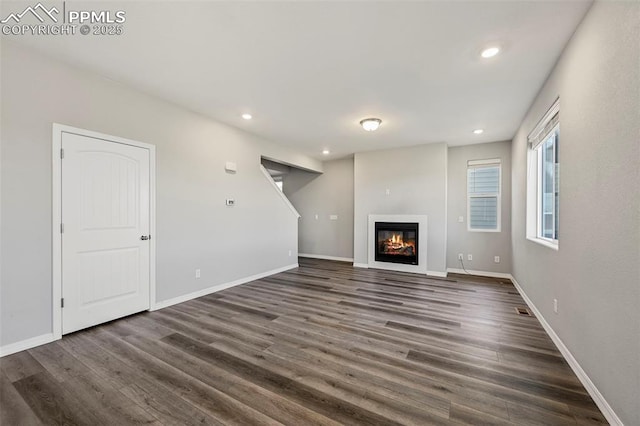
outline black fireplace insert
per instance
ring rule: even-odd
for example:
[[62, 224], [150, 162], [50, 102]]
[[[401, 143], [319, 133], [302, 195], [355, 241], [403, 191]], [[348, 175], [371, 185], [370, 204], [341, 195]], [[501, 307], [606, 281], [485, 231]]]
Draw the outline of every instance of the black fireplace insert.
[[375, 222], [375, 261], [418, 265], [418, 223], [392, 222]]

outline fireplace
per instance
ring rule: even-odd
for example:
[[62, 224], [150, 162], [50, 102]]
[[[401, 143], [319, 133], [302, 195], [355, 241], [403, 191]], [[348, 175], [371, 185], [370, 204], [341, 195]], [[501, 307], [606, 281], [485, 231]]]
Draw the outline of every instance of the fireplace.
[[399, 263], [413, 265], [418, 265], [418, 223], [408, 222], [375, 222], [375, 261], [382, 262]]

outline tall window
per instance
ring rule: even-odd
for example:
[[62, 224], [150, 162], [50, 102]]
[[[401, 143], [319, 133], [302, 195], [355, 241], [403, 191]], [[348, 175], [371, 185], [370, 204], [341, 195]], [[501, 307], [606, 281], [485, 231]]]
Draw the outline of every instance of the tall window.
[[560, 135], [559, 112], [559, 101], [556, 101], [540, 122], [529, 136], [529, 170], [527, 178], [527, 185], [528, 189], [527, 196], [527, 238], [553, 248], [557, 249], [559, 237], [559, 159], [558, 152]]
[[490, 160], [474, 160], [468, 162], [467, 175], [467, 191], [468, 199], [467, 201], [468, 231], [495, 232], [500, 232], [501, 188], [501, 163], [499, 159], [492, 159]]

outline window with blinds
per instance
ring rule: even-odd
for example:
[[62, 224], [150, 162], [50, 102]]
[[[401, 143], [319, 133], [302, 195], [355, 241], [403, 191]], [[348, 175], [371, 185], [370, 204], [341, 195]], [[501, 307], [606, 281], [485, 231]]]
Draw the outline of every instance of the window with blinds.
[[500, 232], [501, 164], [500, 159], [492, 159], [490, 160], [477, 160], [469, 161], [467, 170], [468, 222], [468, 230], [473, 231]]

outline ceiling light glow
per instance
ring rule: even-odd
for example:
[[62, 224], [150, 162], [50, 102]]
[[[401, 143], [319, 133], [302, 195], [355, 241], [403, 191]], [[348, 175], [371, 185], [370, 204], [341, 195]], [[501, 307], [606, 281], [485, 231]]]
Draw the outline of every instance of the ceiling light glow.
[[485, 49], [481, 52], [481, 56], [484, 58], [490, 58], [496, 56], [500, 51], [500, 49], [501, 48], [493, 46], [495, 47], [490, 47]]
[[250, 120], [252, 119], [252, 115], [248, 113], [244, 113], [243, 115], [242, 113], [242, 118], [246, 120]]
[[365, 131], [373, 131], [377, 130], [381, 123], [381, 120], [377, 118], [367, 118], [360, 121], [360, 125], [362, 126]]
[[477, 129], [473, 130], [473, 133], [477, 135], [479, 135], [483, 133], [485, 131], [482, 129]]
[[330, 154], [330, 151], [328, 149], [324, 149], [322, 152], [322, 154], [326, 155]]

